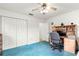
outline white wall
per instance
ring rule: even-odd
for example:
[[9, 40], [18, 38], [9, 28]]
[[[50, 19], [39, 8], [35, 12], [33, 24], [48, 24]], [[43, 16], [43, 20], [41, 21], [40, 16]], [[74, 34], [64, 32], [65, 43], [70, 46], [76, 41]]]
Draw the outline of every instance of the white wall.
[[[3, 33], [3, 50], [12, 48], [23, 45], [35, 43], [40, 41], [39, 38], [40, 34], [39, 36], [39, 23], [43, 22], [42, 21], [38, 19], [34, 18], [30, 16], [19, 14], [14, 12], [6, 11], [7, 10], [0, 9], [0, 14], [2, 17], [2, 22], [3, 20], [2, 24], [3, 23], [2, 27], [3, 25], [2, 29], [3, 29], [2, 35]], [[12, 18], [3, 17], [6, 16], [10, 17]], [[23, 20], [23, 19], [27, 21], [26, 22], [24, 21]]]
[[54, 24], [55, 25], [60, 25], [62, 22], [66, 25], [70, 24], [72, 22], [77, 25], [77, 35], [79, 38], [79, 10], [75, 10], [77, 11], [74, 11], [60, 15], [57, 16], [49, 19], [47, 22], [47, 23], [51, 24], [52, 21]]
[[49, 35], [49, 30], [48, 26], [49, 28], [48, 23], [40, 23], [40, 28], [39, 26], [40, 30], [40, 41], [48, 41]]

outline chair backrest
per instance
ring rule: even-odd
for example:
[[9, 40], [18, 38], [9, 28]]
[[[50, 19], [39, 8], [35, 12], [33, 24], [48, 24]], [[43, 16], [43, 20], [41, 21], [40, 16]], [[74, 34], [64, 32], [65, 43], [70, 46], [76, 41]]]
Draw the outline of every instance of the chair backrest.
[[54, 43], [59, 43], [60, 41], [60, 37], [58, 33], [56, 32], [51, 32], [50, 35], [51, 41]]

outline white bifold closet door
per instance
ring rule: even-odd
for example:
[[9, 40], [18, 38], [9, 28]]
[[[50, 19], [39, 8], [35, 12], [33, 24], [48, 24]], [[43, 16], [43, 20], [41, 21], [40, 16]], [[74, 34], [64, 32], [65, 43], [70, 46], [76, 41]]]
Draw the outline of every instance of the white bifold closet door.
[[27, 21], [25, 20], [17, 19], [5, 17], [3, 17], [2, 20], [3, 22], [2, 23], [3, 37], [3, 47], [4, 51], [6, 49], [8, 49], [20, 46], [28, 44], [27, 43]]
[[20, 46], [28, 44], [27, 43], [27, 34], [28, 36], [27, 31], [27, 21], [25, 20], [17, 20], [17, 46]]
[[3, 38], [3, 50], [12, 48], [16, 47], [16, 35], [17, 37], [16, 32], [16, 19], [9, 18], [5, 17], [2, 17], [2, 26]]
[[28, 44], [30, 44], [34, 43], [39, 42], [39, 24], [37, 22], [29, 21], [28, 24]]

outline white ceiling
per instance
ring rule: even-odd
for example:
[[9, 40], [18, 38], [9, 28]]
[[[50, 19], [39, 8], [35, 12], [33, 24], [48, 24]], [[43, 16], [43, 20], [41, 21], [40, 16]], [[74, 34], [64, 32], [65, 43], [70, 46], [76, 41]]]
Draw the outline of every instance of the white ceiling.
[[[40, 19], [50, 19], [48, 18], [52, 17], [62, 14], [76, 10], [78, 10], [79, 8], [79, 4], [77, 3], [52, 3], [49, 5], [53, 7], [54, 6], [56, 6], [58, 8], [57, 11], [50, 11], [46, 14], [44, 15], [37, 11], [36, 12], [32, 12], [34, 15], [32, 16]], [[27, 16], [29, 12], [31, 12], [31, 10], [40, 6], [40, 4], [38, 3], [0, 3], [0, 8], [3, 9], [10, 11], [15, 12], [22, 14], [26, 14], [25, 15], [27, 14]]]

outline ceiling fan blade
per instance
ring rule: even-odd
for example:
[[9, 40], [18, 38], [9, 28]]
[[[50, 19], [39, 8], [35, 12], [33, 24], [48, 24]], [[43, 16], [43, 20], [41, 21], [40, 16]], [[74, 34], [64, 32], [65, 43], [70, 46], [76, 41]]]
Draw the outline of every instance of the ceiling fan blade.
[[49, 7], [53, 10], [57, 10], [57, 8], [53, 7]]
[[32, 16], [35, 15], [31, 13], [27, 14]]
[[32, 11], [40, 10], [41, 7], [37, 7], [39, 8], [32, 9]]

